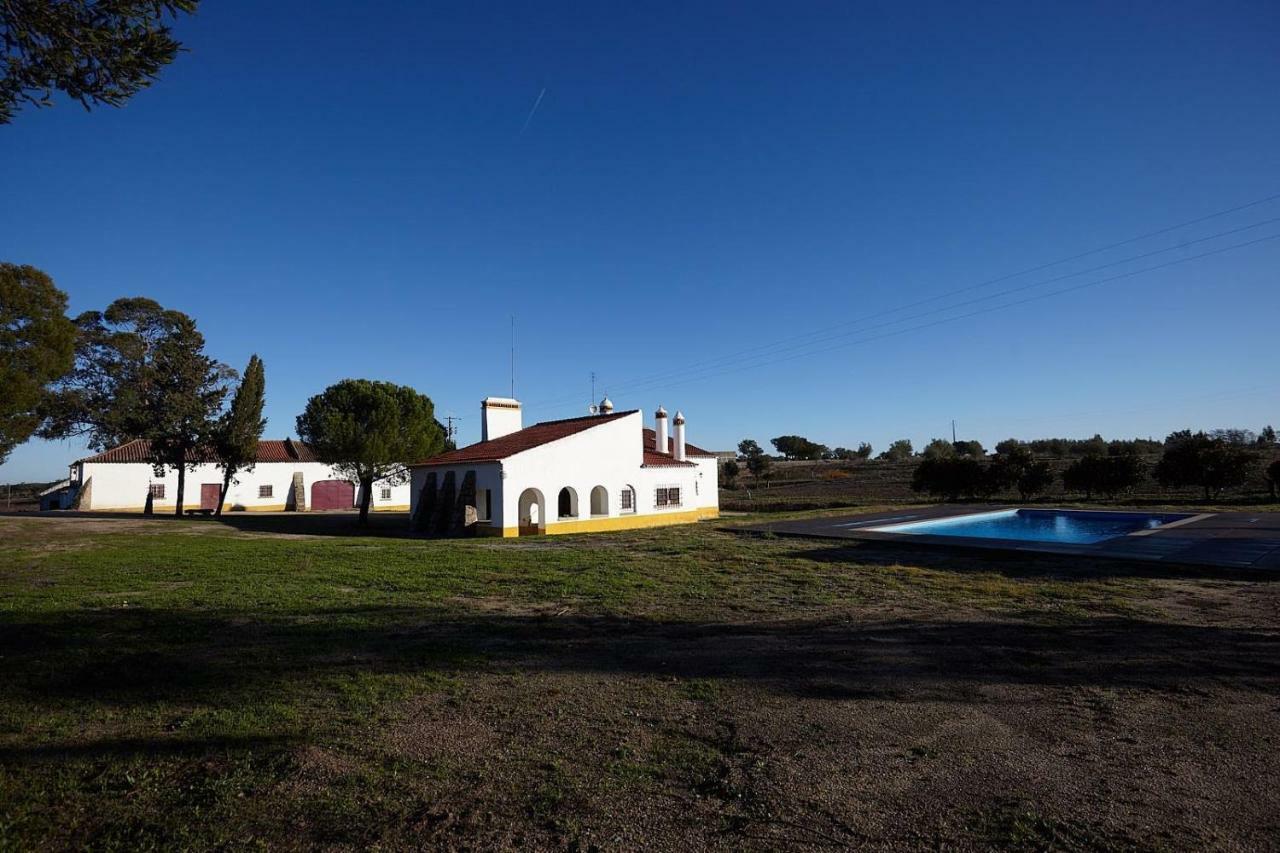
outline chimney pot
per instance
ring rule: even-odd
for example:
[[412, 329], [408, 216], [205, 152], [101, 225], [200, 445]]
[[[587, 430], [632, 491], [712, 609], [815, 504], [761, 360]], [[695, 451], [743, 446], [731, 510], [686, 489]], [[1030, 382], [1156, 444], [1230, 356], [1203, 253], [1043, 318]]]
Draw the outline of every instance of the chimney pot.
[[655, 415], [655, 450], [660, 453], [667, 454], [669, 445], [668, 440], [668, 420], [666, 411], [660, 405]]

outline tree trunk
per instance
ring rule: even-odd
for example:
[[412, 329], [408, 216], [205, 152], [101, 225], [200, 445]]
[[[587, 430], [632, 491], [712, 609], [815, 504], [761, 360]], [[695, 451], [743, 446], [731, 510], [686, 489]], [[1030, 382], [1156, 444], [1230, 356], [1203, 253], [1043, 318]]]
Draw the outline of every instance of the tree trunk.
[[234, 472], [233, 468], [227, 465], [224, 469], [224, 477], [219, 497], [219, 501], [214, 513], [214, 517], [221, 518], [223, 508], [229, 488], [229, 484]]
[[176, 492], [175, 511], [175, 517], [181, 518], [183, 513], [183, 506], [185, 479], [185, 464], [180, 464], [177, 466], [178, 472], [178, 480]]
[[361, 493], [360, 506], [359, 524], [363, 527], [368, 525], [368, 514], [371, 501], [372, 483], [372, 478], [360, 477], [360, 484]]

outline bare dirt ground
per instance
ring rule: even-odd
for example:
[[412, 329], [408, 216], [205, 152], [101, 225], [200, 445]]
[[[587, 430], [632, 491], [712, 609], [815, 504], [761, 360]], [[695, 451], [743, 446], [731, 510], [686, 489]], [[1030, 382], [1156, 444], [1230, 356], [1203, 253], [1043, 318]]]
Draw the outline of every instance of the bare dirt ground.
[[[390, 750], [465, 776], [467, 784], [438, 803], [426, 822], [434, 840], [447, 844], [463, 836], [489, 848], [575, 841], [623, 849], [889, 847], [1012, 845], [1034, 848], [1263, 849], [1276, 845], [1280, 802], [1268, 782], [1280, 772], [1275, 746], [1280, 723], [1275, 594], [1246, 594], [1232, 601], [1223, 620], [1221, 596], [1199, 585], [1170, 587], [1168, 605], [1182, 617], [1174, 624], [1102, 618], [1080, 626], [960, 618], [953, 612], [885, 613], [861, 609], [813, 622], [654, 626], [578, 619], [510, 621], [492, 642], [502, 649], [501, 664], [466, 679], [465, 699], [434, 697], [409, 704], [405, 717], [382, 734]], [[532, 778], [543, 829], [531, 837], [510, 814], [525, 812]]]

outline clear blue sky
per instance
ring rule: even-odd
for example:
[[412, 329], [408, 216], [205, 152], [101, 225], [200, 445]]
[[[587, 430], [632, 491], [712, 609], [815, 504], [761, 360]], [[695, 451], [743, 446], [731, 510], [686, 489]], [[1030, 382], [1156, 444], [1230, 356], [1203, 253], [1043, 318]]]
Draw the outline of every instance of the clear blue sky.
[[[1162, 435], [1175, 428], [1280, 423], [1280, 239], [922, 329], [922, 324], [1279, 233], [1280, 221], [1204, 242], [1200, 238], [1280, 217], [1280, 199], [893, 315], [881, 312], [1280, 193], [1280, 9], [1274, 2], [993, 4], [559, 4], [209, 2], [179, 29], [190, 50], [123, 110], [28, 109], [0, 132], [0, 259], [42, 267], [70, 294], [73, 311], [102, 307], [119, 295], [147, 295], [196, 317], [214, 355], [240, 369], [255, 350], [267, 364], [269, 436], [289, 435], [307, 397], [344, 376], [407, 382], [435, 399], [439, 414], [461, 414], [461, 440], [476, 440], [480, 397], [507, 393], [509, 315], [518, 315], [517, 395], [527, 403], [526, 421], [583, 414], [592, 370], [620, 408], [685, 410], [692, 442], [718, 448], [795, 432], [834, 446], [944, 435], [955, 417], [961, 435], [990, 443], [1009, 435]], [[80, 451], [76, 443], [31, 443], [0, 468], [0, 481], [55, 478]], [[841, 323], [848, 334], [802, 357], [701, 363]], [[924, 316], [924, 312], [1022, 285], [1018, 293]], [[1039, 282], [1106, 263], [1107, 269], [1033, 287]]]

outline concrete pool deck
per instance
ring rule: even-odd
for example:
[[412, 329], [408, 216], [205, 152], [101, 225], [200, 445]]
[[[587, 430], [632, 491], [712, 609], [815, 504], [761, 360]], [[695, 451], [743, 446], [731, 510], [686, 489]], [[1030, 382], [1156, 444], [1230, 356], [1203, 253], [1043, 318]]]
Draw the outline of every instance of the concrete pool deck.
[[[943, 548], [1131, 560], [1174, 565], [1280, 571], [1280, 513], [1239, 511], [1198, 513], [1187, 511], [1191, 517], [1172, 524], [1090, 544], [1071, 544], [958, 536], [883, 532], [868, 529], [884, 525], [943, 519], [1020, 507], [1016, 505], [948, 505], [904, 508], [896, 511], [759, 523], [731, 528], [740, 531], [806, 538], [861, 541], [914, 547]], [[1114, 508], [1117, 513], [1149, 512], [1143, 509]], [[1057, 508], [1036, 506], [1027, 508], [1052, 510]]]

